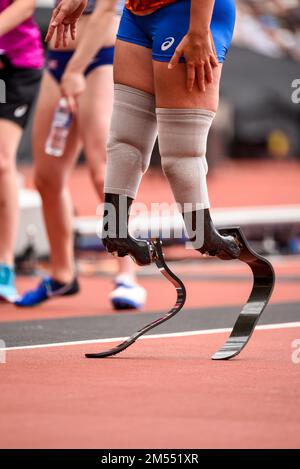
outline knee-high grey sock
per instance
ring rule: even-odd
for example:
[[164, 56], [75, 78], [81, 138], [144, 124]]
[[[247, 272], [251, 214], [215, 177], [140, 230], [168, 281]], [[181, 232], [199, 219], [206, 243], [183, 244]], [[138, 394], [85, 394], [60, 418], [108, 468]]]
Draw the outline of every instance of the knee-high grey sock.
[[148, 168], [153, 148], [157, 134], [157, 127], [155, 111], [155, 99], [153, 95], [144, 92], [121, 84], [115, 84], [114, 105], [109, 138], [107, 152], [107, 163], [104, 189], [105, 193], [125, 195], [134, 199], [143, 175]]
[[158, 108], [156, 111], [157, 115], [159, 142], [159, 146], [161, 157], [161, 161], [163, 170], [170, 183], [176, 202], [180, 204], [182, 212], [191, 211], [196, 209], [209, 207], [209, 200], [206, 180], [206, 176], [208, 168], [206, 158], [206, 152], [207, 136], [215, 114], [213, 112], [205, 110], [177, 109], [164, 109]]

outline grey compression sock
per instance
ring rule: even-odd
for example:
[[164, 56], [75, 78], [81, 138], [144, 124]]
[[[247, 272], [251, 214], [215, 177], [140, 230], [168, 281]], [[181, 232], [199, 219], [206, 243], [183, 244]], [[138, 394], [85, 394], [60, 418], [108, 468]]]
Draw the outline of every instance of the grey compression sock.
[[120, 84], [116, 84], [115, 88], [113, 113], [107, 152], [107, 163], [104, 189], [105, 193], [125, 195], [134, 199], [143, 175], [148, 168], [153, 148], [157, 134], [157, 127], [155, 111], [155, 100], [154, 96], [145, 92]]
[[173, 109], [162, 109], [160, 108], [156, 110], [157, 114], [159, 145], [163, 170], [171, 186], [176, 202], [180, 204], [182, 212], [195, 210], [209, 207], [209, 200], [206, 180], [206, 176], [208, 168], [205, 155], [208, 133], [212, 123], [215, 114], [209, 110]]

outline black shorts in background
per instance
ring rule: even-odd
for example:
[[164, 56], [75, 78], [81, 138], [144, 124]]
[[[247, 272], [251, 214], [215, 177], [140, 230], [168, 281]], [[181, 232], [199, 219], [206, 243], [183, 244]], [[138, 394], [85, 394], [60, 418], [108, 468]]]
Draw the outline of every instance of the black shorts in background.
[[[3, 97], [1, 92], [0, 100], [0, 119], [6, 119], [14, 122], [23, 128], [25, 127], [30, 113], [30, 110], [34, 102], [39, 89], [40, 79], [41, 81], [42, 71], [38, 69], [20, 68], [14, 67], [10, 62], [6, 56], [0, 55], [0, 80], [4, 81], [5, 87], [5, 103], [1, 102]], [[3, 91], [4, 86], [1, 86], [1, 91]]]

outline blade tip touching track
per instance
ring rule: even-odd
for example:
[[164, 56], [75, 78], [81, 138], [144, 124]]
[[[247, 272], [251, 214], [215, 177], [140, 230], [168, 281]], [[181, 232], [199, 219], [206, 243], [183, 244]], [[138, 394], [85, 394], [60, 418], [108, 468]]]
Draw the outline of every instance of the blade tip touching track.
[[223, 360], [229, 360], [229, 359], [234, 357], [238, 355], [240, 351], [236, 351], [232, 352], [219, 350], [213, 355], [212, 355], [211, 359], [214, 360], [218, 361]]
[[106, 358], [107, 356], [108, 355], [100, 354], [90, 354], [88, 353], [84, 355], [86, 356], [84, 357], [89, 358]]

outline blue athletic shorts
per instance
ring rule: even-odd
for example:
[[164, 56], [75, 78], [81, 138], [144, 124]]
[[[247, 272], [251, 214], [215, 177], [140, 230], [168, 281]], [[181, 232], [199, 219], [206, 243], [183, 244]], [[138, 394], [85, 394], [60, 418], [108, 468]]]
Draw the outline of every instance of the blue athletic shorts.
[[[168, 62], [173, 55], [177, 46], [183, 37], [187, 32], [189, 27], [190, 11], [190, 0], [177, 0], [176, 3], [170, 4], [160, 8], [153, 13], [145, 16], [140, 16], [133, 14], [125, 8], [122, 16], [117, 38], [124, 41], [132, 43], [152, 49], [152, 58], [157, 61]], [[219, 62], [224, 62], [227, 53], [231, 45], [235, 22], [235, 0], [216, 0], [211, 23], [211, 30], [215, 45]]]
[[[66, 67], [74, 52], [72, 51], [49, 50], [47, 60], [47, 69], [51, 75], [55, 78], [57, 82], [60, 82], [63, 75]], [[85, 76], [87, 76], [91, 71], [100, 66], [105, 65], [112, 65], [114, 57], [114, 47], [105, 47], [100, 50], [88, 66], [85, 71]]]

